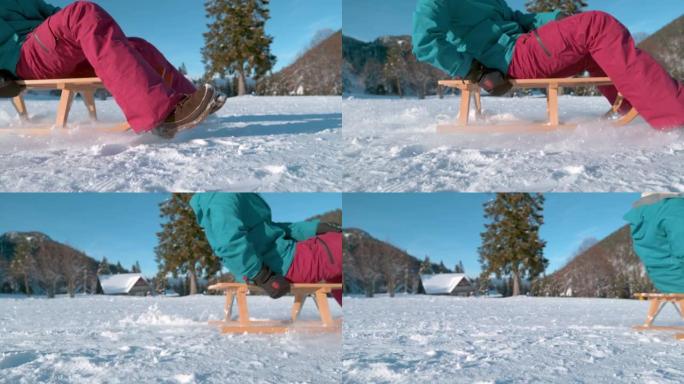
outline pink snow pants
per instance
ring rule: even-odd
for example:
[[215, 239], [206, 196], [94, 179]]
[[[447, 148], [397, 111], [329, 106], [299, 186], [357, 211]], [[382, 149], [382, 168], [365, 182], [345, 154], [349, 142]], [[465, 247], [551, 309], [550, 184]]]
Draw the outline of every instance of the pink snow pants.
[[195, 87], [151, 44], [139, 38], [127, 38], [115, 20], [97, 4], [79, 0], [71, 4], [46, 20], [29, 35], [23, 45], [16, 73], [21, 78], [27, 80], [99, 76], [113, 96], [134, 131], [138, 133], [151, 130], [163, 122], [185, 96], [195, 92]]
[[[331, 233], [326, 233], [304, 241], [298, 242], [296, 248], [295, 256], [289, 271], [285, 277], [290, 281], [294, 283], [318, 283], [322, 281], [330, 283], [341, 283], [343, 274], [342, 261], [342, 234], [333, 232]], [[342, 290], [334, 290], [332, 294], [336, 301], [342, 306]]]
[[[613, 104], [619, 91], [650, 125], [659, 130], [684, 126], [684, 85], [671, 77], [650, 55], [637, 48], [628, 30], [618, 21], [609, 14], [598, 11], [589, 11], [547, 24], [536, 30], [521, 36], [516, 43], [511, 64], [509, 68], [509, 75], [514, 78], [570, 77], [586, 70], [594, 77], [609, 76], [613, 81], [615, 86], [599, 87], [600, 92]], [[623, 111], [629, 110], [630, 105], [624, 105]]]

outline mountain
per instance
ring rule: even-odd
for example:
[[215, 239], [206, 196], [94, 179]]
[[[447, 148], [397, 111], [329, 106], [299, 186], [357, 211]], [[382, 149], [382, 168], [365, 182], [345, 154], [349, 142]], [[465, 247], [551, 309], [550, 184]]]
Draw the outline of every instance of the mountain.
[[[31, 249], [31, 258], [32, 262], [28, 268], [29, 284], [32, 293], [45, 294], [49, 296], [65, 292], [73, 293], [78, 290], [83, 289], [84, 281], [91, 292], [96, 290], [97, 284], [96, 274], [99, 262], [80, 251], [68, 245], [55, 241], [45, 234], [38, 232], [8, 232], [0, 236], [0, 292], [11, 292], [24, 291], [23, 276], [11, 273], [10, 266], [15, 257], [15, 250], [20, 241], [28, 241]], [[128, 272], [119, 265], [110, 265], [110, 270], [122, 273]]]
[[338, 31], [317, 44], [300, 56], [295, 62], [276, 73], [260, 81], [257, 85], [257, 93], [261, 95], [341, 95], [342, 91], [341, 68], [341, 58], [342, 32]]
[[[343, 253], [344, 292], [356, 294], [364, 293], [369, 297], [378, 292], [388, 292], [391, 296], [395, 292], [407, 291], [413, 293], [423, 293], [420, 275], [422, 261], [393, 245], [389, 243], [376, 239], [363, 230], [351, 228], [344, 230]], [[435, 273], [452, 272], [442, 264], [431, 263], [430, 269]]]
[[648, 52], [658, 61], [677, 79], [684, 82], [684, 15], [682, 15], [658, 31], [641, 42], [638, 47]]
[[410, 36], [388, 36], [379, 38], [372, 42], [365, 42], [346, 36], [342, 36], [342, 52], [343, 56], [342, 73], [344, 88], [344, 92], [349, 94], [360, 93], [383, 95], [387, 94], [423, 96], [438, 93], [437, 81], [449, 77], [445, 73], [427, 64], [418, 62], [412, 52], [412, 41]]
[[323, 214], [315, 216], [307, 220], [319, 219], [321, 222], [325, 222], [335, 224], [341, 227], [343, 218], [342, 212], [341, 208], [333, 211], [327, 212]]
[[628, 298], [637, 292], [653, 292], [653, 287], [645, 272], [643, 265], [638, 258], [633, 249], [629, 226], [624, 226], [576, 256], [564, 267], [536, 283], [533, 287], [533, 294], [544, 296], [604, 297], [619, 298]]

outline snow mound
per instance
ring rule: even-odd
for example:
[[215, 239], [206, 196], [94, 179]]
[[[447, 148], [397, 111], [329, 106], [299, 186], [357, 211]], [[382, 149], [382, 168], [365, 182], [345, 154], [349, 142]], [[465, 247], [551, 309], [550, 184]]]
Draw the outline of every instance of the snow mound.
[[131, 325], [160, 326], [178, 326], [197, 325], [201, 324], [192, 320], [162, 313], [157, 304], [150, 306], [147, 311], [141, 314], [132, 316], [127, 316], [119, 321], [119, 324], [124, 326]]

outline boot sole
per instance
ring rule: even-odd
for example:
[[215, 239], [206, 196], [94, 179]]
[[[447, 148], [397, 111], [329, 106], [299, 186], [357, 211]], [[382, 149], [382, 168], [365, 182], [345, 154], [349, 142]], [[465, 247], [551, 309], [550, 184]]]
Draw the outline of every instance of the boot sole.
[[[215, 91], [212, 87], [211, 92], [207, 91], [203, 97], [203, 101], [200, 105], [190, 116], [187, 120], [182, 123], [169, 123], [162, 126], [177, 130], [178, 132], [189, 129], [194, 127], [203, 121], [208, 116], [210, 111], [213, 107], [215, 94]], [[205, 104], [204, 108], [200, 107]], [[205, 100], [209, 99], [209, 101]]]

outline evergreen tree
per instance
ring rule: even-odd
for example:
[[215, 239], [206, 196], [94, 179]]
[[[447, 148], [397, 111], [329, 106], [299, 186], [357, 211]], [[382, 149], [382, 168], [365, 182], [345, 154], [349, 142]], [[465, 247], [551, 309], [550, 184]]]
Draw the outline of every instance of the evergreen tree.
[[141, 273], [141, 269], [138, 261], [136, 261], [136, 262], [131, 268], [131, 272], [134, 273]]
[[528, 0], [525, 5], [528, 12], [536, 13], [547, 12], [558, 10], [568, 15], [573, 15], [582, 12], [583, 8], [588, 6], [587, 2], [583, 0]]
[[465, 270], [461, 260], [460, 259], [454, 269], [454, 272], [457, 273], [465, 273]]
[[427, 274], [429, 275], [434, 273], [432, 264], [429, 258], [430, 257], [426, 255], [424, 260], [421, 262], [419, 270], [419, 274]]
[[512, 280], [512, 296], [521, 294], [521, 279], [528, 278], [533, 279], [542, 274], [548, 264], [548, 260], [542, 255], [545, 242], [539, 238], [539, 231], [543, 221], [543, 207], [544, 197], [539, 194], [534, 195], [523, 193], [498, 193], [495, 199], [484, 204], [485, 217], [491, 221], [485, 225], [486, 230], [481, 234], [482, 244], [479, 249], [480, 261], [485, 276], [494, 273], [498, 278], [509, 275]]
[[383, 68], [383, 72], [386, 80], [390, 83], [388, 89], [395, 92], [402, 98], [404, 95], [404, 88], [403, 83], [408, 72], [407, 67], [407, 57], [410, 52], [407, 52], [403, 44], [400, 41], [399, 43], [388, 48], [386, 60]]
[[265, 33], [265, 25], [270, 16], [268, 8], [270, 0], [205, 0], [205, 7], [207, 16], [211, 21], [208, 32], [204, 33], [205, 46], [202, 50], [203, 60], [206, 67], [206, 80], [210, 79], [216, 75], [224, 78], [228, 75], [236, 74], [238, 78], [238, 95], [246, 95], [246, 78], [252, 76], [257, 79], [268, 73], [274, 65], [276, 60], [275, 56], [271, 54], [270, 46], [274, 38]]
[[160, 272], [160, 277], [170, 273], [175, 277], [180, 273], [188, 275], [190, 287], [190, 294], [194, 296], [198, 291], [197, 279], [204, 274], [208, 277], [214, 276], [220, 269], [219, 259], [215, 257], [202, 229], [197, 223], [195, 215], [189, 204], [192, 194], [173, 194], [170, 199], [160, 204], [160, 216], [168, 220], [162, 226], [162, 231], [158, 233], [159, 245], [155, 248], [156, 258]]
[[13, 260], [10, 265], [10, 269], [13, 275], [22, 280], [27, 297], [31, 295], [30, 282], [31, 274], [33, 273], [35, 264], [34, 265], [33, 250], [31, 244], [27, 239], [21, 239], [15, 247]]
[[108, 275], [112, 274], [112, 272], [110, 268], [110, 265], [106, 257], [103, 257], [102, 261], [99, 264], [97, 270], [97, 275]]
[[182, 63], [180, 67], [179, 66], [178, 71], [182, 74], [186, 76], [188, 75], [188, 72], [187, 67], [185, 63]]
[[116, 270], [115, 272], [116, 274], [125, 273], [126, 271], [124, 267], [122, 266], [120, 262], [117, 262], [116, 267], [115, 265]]

